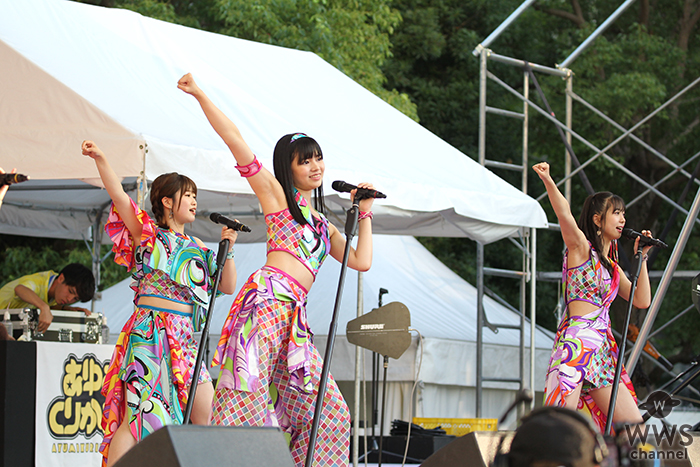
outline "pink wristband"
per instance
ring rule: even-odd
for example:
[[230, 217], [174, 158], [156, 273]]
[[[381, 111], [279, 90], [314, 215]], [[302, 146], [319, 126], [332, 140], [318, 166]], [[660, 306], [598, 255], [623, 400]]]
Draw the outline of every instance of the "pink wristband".
[[236, 168], [239, 172], [241, 176], [246, 177], [250, 177], [258, 173], [262, 169], [262, 164], [258, 160], [256, 156], [254, 156], [254, 160], [249, 164], [244, 166], [236, 165]]
[[359, 212], [358, 221], [361, 220], [368, 218], [371, 219], [373, 218], [373, 214], [372, 211], [365, 212], [361, 211]]

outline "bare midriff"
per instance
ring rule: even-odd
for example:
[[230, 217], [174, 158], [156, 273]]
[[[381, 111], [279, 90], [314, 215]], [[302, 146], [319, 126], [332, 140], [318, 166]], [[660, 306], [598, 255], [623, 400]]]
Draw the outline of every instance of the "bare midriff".
[[567, 305], [568, 313], [569, 317], [576, 316], [583, 316], [597, 310], [601, 308], [589, 302], [578, 300], [574, 300]]
[[192, 314], [193, 305], [176, 302], [162, 298], [149, 296], [145, 297], [141, 296], [143, 297], [139, 297], [138, 304], [140, 306], [149, 306], [153, 307], [166, 309], [175, 311], [186, 314]]
[[315, 278], [309, 269], [294, 256], [290, 253], [283, 251], [272, 251], [267, 254], [266, 266], [274, 267], [283, 271], [293, 278], [308, 291], [310, 290]]

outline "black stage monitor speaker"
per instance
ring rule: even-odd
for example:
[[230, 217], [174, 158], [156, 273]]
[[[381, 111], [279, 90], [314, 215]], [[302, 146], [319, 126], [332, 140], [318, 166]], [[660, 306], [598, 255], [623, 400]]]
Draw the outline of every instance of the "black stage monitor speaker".
[[515, 432], [472, 432], [458, 438], [432, 455], [421, 464], [422, 467], [489, 467], [493, 461], [498, 452], [505, 453], [509, 448]]
[[114, 466], [119, 467], [249, 467], [255, 465], [273, 467], [294, 467], [293, 461], [283, 433], [275, 427], [231, 427], [190, 425], [182, 426], [171, 425], [160, 429], [147, 437], [124, 455]]

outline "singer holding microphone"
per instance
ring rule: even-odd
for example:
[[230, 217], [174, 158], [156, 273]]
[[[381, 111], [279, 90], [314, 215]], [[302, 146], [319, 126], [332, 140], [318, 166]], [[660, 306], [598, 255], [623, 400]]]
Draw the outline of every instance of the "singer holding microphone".
[[[604, 431], [618, 356], [618, 349], [611, 330], [609, 311], [610, 305], [618, 294], [628, 301], [632, 284], [618, 264], [617, 243], [625, 225], [625, 207], [622, 198], [609, 192], [599, 192], [586, 198], [577, 224], [571, 212], [568, 202], [558, 189], [549, 172], [549, 163], [543, 162], [532, 167], [544, 183], [548, 196], [559, 222], [566, 249], [563, 261], [563, 289], [566, 308], [557, 330], [545, 384], [545, 405], [558, 406], [588, 412], [600, 431]], [[623, 368], [613, 418], [613, 422], [642, 423], [642, 418], [636, 403], [636, 398], [630, 378]], [[647, 254], [651, 246], [642, 248], [642, 266], [633, 303], [637, 308], [647, 308], [651, 301], [651, 290], [646, 264]], [[638, 250], [641, 240], [637, 238], [633, 249]], [[641, 233], [646, 237], [651, 237], [651, 232], [645, 230]]]
[[[187, 176], [174, 173], [160, 175], [151, 184], [150, 197], [154, 219], [138, 207], [124, 191], [120, 180], [111, 168], [103, 152], [91, 141], [83, 141], [82, 153], [94, 160], [103, 183], [113, 203], [105, 229], [114, 243], [115, 262], [132, 270], [135, 310], [120, 333], [109, 367], [106, 371], [102, 393], [106, 397], [101, 425], [105, 434], [100, 450], [103, 456], [103, 466], [111, 466], [127, 451], [145, 437], [165, 425], [182, 424], [190, 387], [196, 379], [193, 374], [198, 348], [194, 335], [206, 317], [216, 265], [216, 253], [206, 248], [200, 240], [184, 233], [185, 225], [195, 220], [197, 187]], [[206, 425], [210, 423], [213, 391], [212, 378], [203, 366], [196, 380], [198, 385], [191, 415], [193, 423]], [[229, 295], [235, 291], [236, 273], [232, 248], [238, 234], [233, 230], [223, 226], [221, 237], [230, 240], [230, 247], [218, 290]]]
[[[325, 164], [321, 149], [315, 140], [303, 133], [287, 134], [276, 143], [273, 161], [274, 175], [261, 165], [243, 138], [237, 126], [222, 113], [195, 83], [190, 73], [179, 79], [178, 88], [196, 98], [214, 129], [228, 146], [237, 162], [237, 169], [247, 180], [259, 199], [267, 224], [267, 259], [264, 266], [252, 274], [237, 296], [223, 328], [213, 365], [222, 364], [214, 401], [213, 425], [279, 426], [285, 432], [295, 465], [304, 466], [323, 363], [308, 327], [305, 308], [307, 294], [324, 259], [329, 255], [342, 262], [346, 239], [323, 215], [322, 186]], [[317, 466], [347, 466], [350, 423], [349, 410], [334, 380], [330, 377], [327, 384], [314, 458]], [[369, 270], [372, 258], [372, 198], [359, 201], [360, 216], [357, 247], [349, 252], [348, 266], [359, 271]], [[362, 183], [357, 189], [373, 189], [372, 184]]]

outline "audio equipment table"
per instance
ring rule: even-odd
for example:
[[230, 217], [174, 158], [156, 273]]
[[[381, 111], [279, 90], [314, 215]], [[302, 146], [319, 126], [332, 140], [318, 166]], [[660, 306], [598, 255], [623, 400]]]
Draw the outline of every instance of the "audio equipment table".
[[8, 309], [13, 326], [13, 336], [16, 340], [23, 336], [22, 340], [29, 341], [43, 341], [66, 342], [102, 344], [102, 333], [103, 317], [102, 313], [93, 313], [87, 317], [83, 311], [51, 310], [54, 319], [44, 333], [38, 333], [39, 310], [35, 308]]

